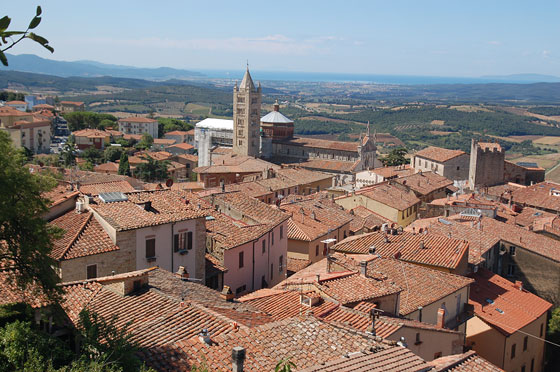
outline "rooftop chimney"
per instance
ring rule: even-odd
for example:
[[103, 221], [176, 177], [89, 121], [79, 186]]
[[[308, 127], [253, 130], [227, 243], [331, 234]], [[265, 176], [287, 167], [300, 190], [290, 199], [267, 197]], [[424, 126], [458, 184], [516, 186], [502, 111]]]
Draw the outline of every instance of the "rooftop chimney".
[[437, 312], [437, 319], [436, 326], [440, 328], [444, 328], [445, 320], [445, 311], [443, 308], [439, 308]]
[[364, 276], [367, 276], [367, 262], [365, 261], [360, 261], [360, 274]]
[[522, 290], [523, 289], [523, 285], [522, 281], [515, 281], [514, 287], [519, 290]]
[[232, 301], [234, 297], [234, 295], [229, 286], [225, 285], [224, 284], [222, 292], [220, 294], [223, 299], [228, 301]]
[[232, 352], [233, 372], [243, 372], [244, 370], [244, 363], [246, 356], [246, 352], [245, 348], [238, 346], [233, 348]]
[[183, 280], [187, 280], [189, 278], [189, 274], [184, 266], [179, 266], [178, 270], [176, 273], [177, 276]]
[[419, 244], [419, 248], [422, 249], [426, 248], [425, 247], [425, 244], [423, 240], [421, 240]]

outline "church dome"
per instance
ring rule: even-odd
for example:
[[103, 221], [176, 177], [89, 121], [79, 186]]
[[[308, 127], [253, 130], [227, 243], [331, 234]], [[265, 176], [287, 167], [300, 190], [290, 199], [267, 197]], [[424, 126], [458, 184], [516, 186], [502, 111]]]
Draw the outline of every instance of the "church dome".
[[294, 121], [290, 119], [285, 116], [279, 112], [279, 105], [277, 101], [274, 105], [274, 107], [273, 111], [261, 118], [261, 123], [282, 124], [294, 123], [292, 122]]

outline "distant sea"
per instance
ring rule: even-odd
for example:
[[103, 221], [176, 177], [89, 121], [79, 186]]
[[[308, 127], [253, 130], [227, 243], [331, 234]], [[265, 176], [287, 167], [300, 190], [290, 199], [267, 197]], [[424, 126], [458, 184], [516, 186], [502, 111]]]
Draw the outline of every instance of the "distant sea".
[[[427, 76], [397, 75], [353, 74], [339, 73], [288, 72], [262, 71], [251, 70], [251, 74], [254, 80], [261, 81], [283, 81], [306, 82], [348, 82], [369, 83], [399, 85], [421, 85], [444, 84], [473, 84], [496, 83], [514, 83], [525, 84], [537, 82], [539, 80], [530, 80], [521, 78], [502, 76], [497, 78], [487, 77], [449, 77]], [[243, 76], [243, 71], [237, 70], [197, 70], [205, 75], [209, 78], [224, 79], [232, 79], [241, 80]]]

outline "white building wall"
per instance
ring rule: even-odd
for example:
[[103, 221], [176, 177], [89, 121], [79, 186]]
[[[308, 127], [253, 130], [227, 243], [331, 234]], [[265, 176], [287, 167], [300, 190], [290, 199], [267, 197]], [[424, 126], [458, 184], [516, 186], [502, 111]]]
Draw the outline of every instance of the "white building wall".
[[[173, 224], [168, 224], [144, 228], [136, 230], [136, 269], [150, 268], [156, 265], [164, 269], [172, 272], [176, 272], [180, 266], [184, 266], [190, 274], [196, 273], [196, 257], [195, 252], [197, 239], [196, 224], [195, 220], [179, 221]], [[173, 252], [173, 235], [182, 232], [187, 232], [189, 231], [193, 232], [193, 250], [188, 250], [186, 254], [181, 254], [178, 252]], [[156, 239], [156, 260], [149, 262], [146, 258], [146, 240], [153, 237]]]

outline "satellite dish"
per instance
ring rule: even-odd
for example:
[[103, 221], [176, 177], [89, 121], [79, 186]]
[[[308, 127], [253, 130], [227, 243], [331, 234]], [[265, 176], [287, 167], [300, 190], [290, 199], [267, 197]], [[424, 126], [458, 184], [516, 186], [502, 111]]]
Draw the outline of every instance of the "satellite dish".
[[166, 181], [166, 185], [169, 189], [172, 186], [174, 182], [173, 179], [167, 179]]

